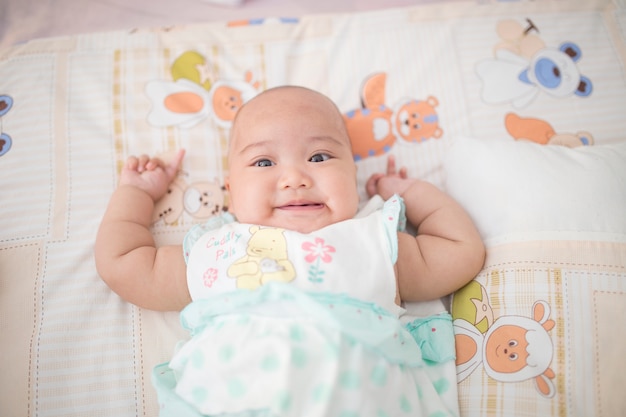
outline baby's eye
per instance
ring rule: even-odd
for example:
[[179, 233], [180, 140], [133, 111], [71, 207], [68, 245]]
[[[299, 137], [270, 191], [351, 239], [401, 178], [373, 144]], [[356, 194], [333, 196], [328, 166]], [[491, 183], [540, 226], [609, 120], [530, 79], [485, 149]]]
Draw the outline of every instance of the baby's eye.
[[327, 160], [331, 158], [330, 157], [328, 154], [323, 153], [319, 153], [312, 156], [309, 161], [312, 162], [322, 162]]
[[260, 159], [254, 163], [254, 166], [259, 167], [266, 167], [273, 166], [273, 162], [268, 159]]

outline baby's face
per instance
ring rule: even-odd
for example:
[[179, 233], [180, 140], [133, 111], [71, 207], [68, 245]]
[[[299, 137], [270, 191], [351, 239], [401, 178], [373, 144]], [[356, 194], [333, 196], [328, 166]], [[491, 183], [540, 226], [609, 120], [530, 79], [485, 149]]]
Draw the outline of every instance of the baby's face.
[[226, 182], [230, 195], [230, 208], [240, 222], [284, 228], [306, 233], [354, 216], [358, 206], [358, 195], [356, 185], [356, 167], [353, 160], [350, 143], [341, 116], [334, 105], [324, 96], [306, 89], [288, 87], [268, 91], [247, 103], [241, 110], [233, 127], [229, 155], [229, 177]]

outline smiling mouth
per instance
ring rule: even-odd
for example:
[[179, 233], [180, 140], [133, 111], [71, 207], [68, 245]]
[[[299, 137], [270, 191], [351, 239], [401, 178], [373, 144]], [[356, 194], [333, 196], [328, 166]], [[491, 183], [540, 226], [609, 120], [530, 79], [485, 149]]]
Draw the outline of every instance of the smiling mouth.
[[320, 203], [310, 203], [306, 202], [308, 203], [291, 203], [278, 207], [279, 209], [286, 210], [306, 210], [319, 209], [323, 207], [324, 205]]

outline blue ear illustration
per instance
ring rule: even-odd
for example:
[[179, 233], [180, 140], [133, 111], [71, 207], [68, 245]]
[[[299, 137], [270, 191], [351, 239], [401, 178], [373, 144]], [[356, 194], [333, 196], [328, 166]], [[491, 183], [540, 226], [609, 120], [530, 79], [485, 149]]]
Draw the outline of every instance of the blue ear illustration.
[[[0, 122], [0, 156], [2, 156], [8, 152], [11, 148], [12, 144], [12, 138], [7, 134], [1, 132], [2, 125]], [[13, 105], [13, 100], [10, 96], [6, 95], [0, 95], [0, 117], [1, 117], [7, 114]]]
[[8, 113], [11, 108], [13, 105], [13, 100], [10, 96], [6, 95], [0, 95], [0, 117], [3, 116]]
[[591, 140], [586, 136], [582, 135], [584, 136], [579, 136], [580, 141], [581, 141], [584, 146], [589, 146], [591, 144]]
[[562, 44], [561, 44], [559, 48], [559, 50], [567, 55], [575, 62], [576, 62], [581, 58], [582, 52], [580, 48], [577, 44], [570, 42], [566, 42]]
[[2, 156], [8, 152], [11, 148], [12, 144], [12, 140], [10, 136], [4, 133], [0, 133], [0, 156]]
[[578, 87], [575, 92], [576, 95], [582, 97], [586, 97], [590, 95], [593, 89], [593, 86], [591, 80], [587, 77], [581, 75], [580, 80]]
[[527, 84], [533, 84], [530, 80], [528, 76], [529, 69], [525, 69], [518, 75], [518, 79], [523, 82]]

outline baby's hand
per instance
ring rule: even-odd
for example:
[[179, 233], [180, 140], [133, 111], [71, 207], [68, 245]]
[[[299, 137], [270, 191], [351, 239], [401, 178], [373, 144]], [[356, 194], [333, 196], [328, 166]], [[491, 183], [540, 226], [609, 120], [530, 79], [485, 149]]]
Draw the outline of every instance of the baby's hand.
[[139, 157], [132, 156], [128, 158], [122, 170], [120, 178], [120, 185], [130, 185], [138, 188], [146, 192], [156, 201], [162, 197], [166, 192], [170, 184], [176, 176], [181, 165], [185, 152], [184, 150], [179, 150], [173, 160], [168, 163], [159, 158], [143, 155]]
[[380, 173], [373, 174], [368, 180], [366, 184], [366, 190], [369, 197], [377, 194], [386, 200], [396, 193], [400, 195], [406, 191], [412, 183], [416, 181], [415, 179], [409, 178], [405, 167], [403, 167], [397, 172], [394, 155], [389, 155], [387, 162], [387, 170], [386, 174]]

